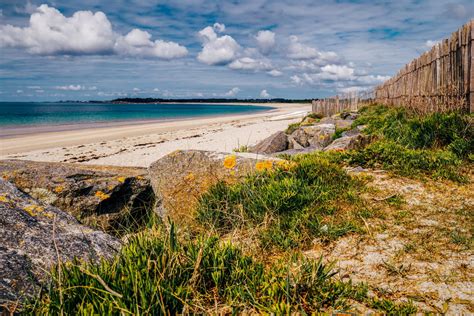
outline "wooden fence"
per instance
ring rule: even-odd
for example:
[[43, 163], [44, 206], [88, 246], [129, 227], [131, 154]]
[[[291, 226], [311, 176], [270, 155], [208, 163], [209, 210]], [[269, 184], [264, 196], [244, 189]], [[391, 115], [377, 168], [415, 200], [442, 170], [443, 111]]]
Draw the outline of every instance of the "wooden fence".
[[356, 92], [348, 93], [329, 98], [314, 100], [312, 102], [312, 112], [315, 113], [320, 114], [323, 116], [330, 116], [339, 113], [344, 112], [357, 111], [360, 105], [368, 103], [373, 102], [374, 98], [374, 94], [373, 91], [365, 91], [361, 92]]
[[450, 110], [461, 110], [474, 113], [474, 64], [473, 60], [474, 52], [474, 18], [451, 35], [451, 37], [442, 41], [400, 70], [398, 74], [381, 85], [375, 88], [375, 101], [390, 105], [397, 105], [410, 107], [421, 112], [430, 112]]

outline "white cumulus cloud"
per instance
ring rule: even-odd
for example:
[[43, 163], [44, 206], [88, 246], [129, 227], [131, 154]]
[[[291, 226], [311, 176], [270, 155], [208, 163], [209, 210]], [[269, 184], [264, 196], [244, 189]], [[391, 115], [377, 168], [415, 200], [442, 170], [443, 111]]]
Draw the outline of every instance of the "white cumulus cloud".
[[260, 92], [260, 97], [263, 98], [269, 98], [270, 96], [270, 94], [266, 91], [268, 90], [264, 89]]
[[202, 48], [197, 57], [198, 61], [209, 65], [226, 64], [234, 60], [237, 56], [241, 48], [239, 44], [229, 35], [217, 36], [216, 30], [220, 32], [225, 30], [225, 25], [217, 23], [215, 23], [213, 27], [209, 26], [199, 31], [198, 35], [202, 42]]
[[282, 75], [283, 73], [280, 71], [276, 69], [271, 70], [266, 73], [273, 77], [278, 77]]
[[99, 11], [94, 13], [90, 11], [77, 11], [70, 17], [66, 17], [57, 9], [44, 4], [37, 8], [31, 16], [27, 27], [18, 27], [10, 25], [0, 25], [0, 47], [12, 47], [25, 48], [29, 53], [44, 55], [69, 54], [73, 55], [110, 54], [119, 54], [142, 57], [153, 57], [167, 59], [181, 57], [187, 54], [187, 49], [177, 43], [158, 40], [152, 41], [150, 33], [136, 29], [123, 36], [113, 31], [112, 25], [105, 14]]
[[294, 75], [290, 77], [291, 82], [295, 84], [299, 85], [303, 83], [303, 81], [298, 75]]
[[270, 53], [275, 46], [276, 42], [275, 37], [275, 33], [271, 31], [267, 30], [261, 30], [263, 31], [259, 31], [255, 37], [259, 49], [261, 53], [266, 55], [266, 54]]
[[243, 57], [233, 61], [233, 62], [229, 64], [229, 68], [236, 70], [255, 70], [253, 71], [262, 70], [268, 70], [272, 68], [272, 66], [270, 62], [266, 60], [260, 60], [249, 57]]
[[235, 96], [241, 91], [240, 88], [236, 87], [233, 88], [228, 91], [229, 92], [224, 93], [224, 96], [233, 97]]
[[300, 43], [298, 37], [293, 35], [294, 36], [290, 36], [290, 42], [288, 48], [288, 56], [292, 59], [308, 59], [315, 58], [319, 56], [318, 52], [319, 53], [317, 49]]
[[151, 34], [145, 31], [138, 29], [134, 29], [127, 34], [127, 35], [118, 37], [114, 46], [114, 50], [117, 54], [121, 54], [130, 56], [155, 57], [165, 59], [172, 59], [186, 56], [188, 52], [186, 48], [174, 42], [168, 42], [161, 40], [151, 41]]
[[57, 90], [74, 91], [86, 90], [86, 87], [82, 85], [74, 85], [73, 84], [69, 85], [57, 86], [55, 87]]
[[350, 80], [354, 78], [354, 69], [345, 65], [338, 65], [331, 64], [324, 66], [320, 69], [322, 70], [321, 77], [322, 79], [337, 80]]

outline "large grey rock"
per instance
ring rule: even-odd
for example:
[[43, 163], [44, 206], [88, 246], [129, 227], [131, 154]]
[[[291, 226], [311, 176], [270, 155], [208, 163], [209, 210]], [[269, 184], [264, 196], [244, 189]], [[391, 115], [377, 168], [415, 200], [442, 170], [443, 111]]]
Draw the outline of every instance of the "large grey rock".
[[0, 174], [2, 178], [15, 184], [20, 190], [45, 203], [55, 206], [72, 215], [82, 223], [110, 232], [130, 229], [130, 225], [136, 225], [146, 218], [147, 212], [151, 210], [154, 197], [145, 168], [134, 168], [103, 166], [95, 166], [61, 163], [24, 161], [20, 160], [5, 160], [0, 162]]
[[48, 278], [48, 273], [53, 265], [60, 261], [70, 261], [75, 257], [88, 261], [97, 261], [102, 258], [112, 258], [120, 248], [121, 244], [119, 240], [105, 233], [83, 226], [72, 216], [52, 206], [44, 204], [21, 192], [10, 183], [0, 179], [0, 306], [12, 304], [30, 297], [35, 294]]
[[342, 137], [335, 140], [330, 144], [324, 148], [324, 151], [342, 151], [359, 149], [364, 147], [368, 145], [371, 141], [371, 137], [367, 135], [362, 134], [358, 128], [348, 131], [344, 132]]
[[287, 135], [282, 131], [273, 134], [257, 144], [251, 148], [250, 147], [250, 152], [254, 153], [269, 154], [277, 152], [286, 150], [288, 147], [288, 142]]
[[310, 126], [303, 126], [299, 128], [291, 134], [292, 139], [294, 139], [297, 143], [303, 147], [323, 148], [328, 145], [331, 141], [332, 137], [335, 133], [336, 128], [334, 124], [328, 123], [320, 123]]
[[211, 186], [220, 181], [228, 183], [234, 183], [244, 176], [256, 170], [270, 169], [279, 159], [248, 153], [237, 153], [233, 154], [194, 150], [178, 150], [158, 160], [149, 166], [149, 174], [152, 186], [157, 198], [158, 207], [157, 211], [163, 217], [168, 217], [179, 223], [192, 224], [197, 203], [201, 195]]

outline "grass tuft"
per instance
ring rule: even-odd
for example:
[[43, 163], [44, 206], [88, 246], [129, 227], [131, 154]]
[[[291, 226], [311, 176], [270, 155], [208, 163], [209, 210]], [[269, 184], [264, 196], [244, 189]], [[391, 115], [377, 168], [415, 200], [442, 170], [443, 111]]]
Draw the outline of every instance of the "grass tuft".
[[265, 248], [289, 249], [307, 245], [315, 238], [330, 240], [351, 232], [360, 231], [359, 223], [355, 215], [353, 219], [345, 216], [352, 213], [349, 209], [357, 208], [361, 202], [357, 194], [365, 188], [362, 181], [352, 178], [343, 169], [324, 158], [316, 155], [301, 155], [293, 159], [294, 165], [291, 169], [278, 169], [270, 171], [262, 172], [247, 176], [244, 181], [234, 184], [218, 183], [202, 196], [197, 211], [196, 218], [204, 227], [212, 227], [220, 234], [226, 234], [238, 229], [256, 229], [261, 246]]
[[[96, 314], [105, 315], [148, 314], [156, 315], [185, 313], [247, 313], [252, 312], [282, 314], [295, 313], [309, 313], [326, 310], [349, 310], [349, 300], [361, 301], [371, 305], [374, 299], [368, 298], [366, 285], [354, 285], [349, 281], [342, 281], [337, 278], [332, 264], [325, 264], [322, 259], [314, 260], [296, 255], [287, 260], [280, 260], [268, 266], [242, 254], [240, 249], [228, 243], [221, 243], [217, 236], [199, 237], [189, 240], [178, 234], [172, 223], [168, 231], [161, 225], [132, 236], [116, 258], [110, 262], [104, 261], [96, 265], [76, 261], [53, 270], [53, 278], [49, 288], [34, 302], [27, 306], [24, 313], [49, 314], [75, 313], [86, 315]], [[378, 304], [382, 309], [387, 308], [393, 309], [396, 304], [391, 303]]]

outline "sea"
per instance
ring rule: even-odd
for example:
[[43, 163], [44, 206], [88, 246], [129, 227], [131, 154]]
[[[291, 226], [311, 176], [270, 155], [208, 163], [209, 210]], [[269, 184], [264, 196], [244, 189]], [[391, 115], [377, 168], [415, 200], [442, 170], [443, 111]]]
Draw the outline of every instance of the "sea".
[[165, 103], [153, 104], [91, 103], [69, 102], [0, 102], [0, 128], [30, 126], [61, 125], [65, 125], [108, 122], [126, 122], [182, 119], [215, 116], [221, 116], [235, 114], [247, 114], [264, 111], [272, 109], [271, 107], [255, 105], [217, 104], [207, 104], [201, 103], [191, 104], [185, 103], [172, 104]]

